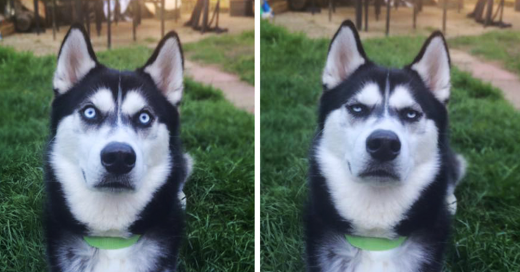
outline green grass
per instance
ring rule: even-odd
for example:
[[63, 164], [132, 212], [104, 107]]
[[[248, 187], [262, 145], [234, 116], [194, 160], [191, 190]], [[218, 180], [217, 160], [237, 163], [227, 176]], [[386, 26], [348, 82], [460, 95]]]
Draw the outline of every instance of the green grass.
[[[187, 240], [180, 255], [182, 271], [254, 271], [254, 123], [253, 116], [232, 106], [219, 91], [187, 80], [185, 89], [186, 95], [181, 109], [182, 135], [186, 149], [196, 160], [194, 172], [185, 189], [188, 198], [187, 217]], [[55, 61], [54, 57], [38, 58], [26, 53], [16, 53], [12, 50], [0, 47], [0, 271], [19, 272], [47, 271], [44, 258], [41, 216], [44, 195], [42, 162], [43, 152], [47, 136], [52, 87], [51, 82]], [[138, 47], [114, 50], [98, 54], [100, 61], [116, 68], [132, 69], [144, 64], [152, 50]]]
[[209, 64], [215, 64], [221, 67], [228, 72], [237, 74], [242, 80], [250, 84], [254, 85], [254, 31], [246, 31], [237, 35], [224, 34], [210, 37], [194, 43], [188, 43], [184, 45], [184, 51], [188, 58], [197, 61]]
[[455, 48], [458, 48], [467, 51], [472, 54], [488, 60], [500, 62], [505, 68], [520, 75], [520, 31], [504, 30], [500, 30], [498, 31], [493, 31], [477, 36], [463, 36], [451, 39], [448, 40], [449, 45]]
[[[324, 39], [312, 40], [301, 34], [291, 34], [284, 29], [262, 21], [261, 28], [261, 194], [261, 250], [262, 271], [304, 271], [304, 241], [302, 219], [302, 210], [307, 194], [306, 184], [308, 163], [307, 156], [316, 125], [317, 102], [321, 92], [321, 76], [329, 41]], [[517, 156], [520, 152], [520, 114], [502, 98], [501, 92], [453, 68], [452, 77], [452, 97], [449, 107], [451, 126], [451, 142], [455, 149], [467, 158], [469, 165], [467, 176], [457, 190], [458, 209], [454, 224], [454, 236], [449, 245], [446, 260], [446, 271], [520, 271], [520, 161]], [[392, 37], [384, 39], [370, 39], [363, 42], [368, 56], [379, 64], [400, 67], [411, 62], [420, 49], [426, 37]]]

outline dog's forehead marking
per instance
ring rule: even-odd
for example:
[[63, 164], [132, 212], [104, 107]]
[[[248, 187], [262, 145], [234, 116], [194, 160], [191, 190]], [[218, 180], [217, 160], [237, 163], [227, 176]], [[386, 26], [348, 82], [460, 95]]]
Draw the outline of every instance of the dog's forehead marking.
[[394, 89], [390, 98], [389, 103], [388, 103], [391, 108], [398, 109], [402, 109], [408, 107], [412, 107], [417, 104], [411, 94], [409, 90], [406, 86], [402, 85], [397, 85]]
[[359, 91], [355, 97], [356, 100], [360, 103], [369, 106], [373, 106], [381, 103], [382, 101], [382, 97], [379, 88], [378, 84], [377, 84], [373, 82], [368, 82], [370, 83], [365, 84], [361, 91]]
[[138, 92], [135, 90], [130, 90], [132, 91], [128, 91], [121, 107], [122, 111], [123, 114], [128, 115], [132, 115], [136, 113], [142, 109], [147, 105], [146, 101], [142, 95]]
[[385, 82], [384, 99], [384, 103], [383, 101], [384, 107], [384, 115], [387, 115], [389, 111], [388, 110], [388, 105], [390, 93], [390, 74], [388, 71], [387, 74]]
[[115, 103], [113, 99], [112, 93], [109, 89], [105, 88], [100, 88], [90, 99], [91, 103], [93, 103], [96, 107], [98, 109], [103, 113], [107, 113], [115, 108]]
[[117, 121], [119, 125], [121, 124], [121, 120], [122, 102], [122, 96], [121, 79], [121, 75], [119, 72], [118, 85], [118, 93], [117, 102], [118, 108], [117, 117]]

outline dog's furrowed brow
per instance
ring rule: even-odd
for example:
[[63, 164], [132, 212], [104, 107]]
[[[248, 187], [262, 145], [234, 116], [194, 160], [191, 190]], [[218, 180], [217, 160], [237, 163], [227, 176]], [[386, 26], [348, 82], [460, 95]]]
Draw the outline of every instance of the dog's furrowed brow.
[[126, 115], [133, 115], [141, 110], [147, 106], [147, 103], [143, 96], [138, 92], [134, 90], [128, 92], [123, 100], [122, 105], [122, 113]]
[[98, 91], [93, 94], [90, 98], [90, 102], [99, 110], [104, 113], [107, 113], [115, 109], [115, 102], [114, 102], [112, 93], [109, 89], [105, 88], [100, 88]]
[[363, 86], [361, 90], [357, 92], [357, 94], [350, 100], [369, 106], [374, 106], [381, 103], [382, 102], [382, 98], [381, 93], [377, 84], [372, 82], [369, 82]]
[[407, 86], [399, 85], [397, 85], [394, 89], [394, 90], [390, 96], [389, 102], [389, 106], [392, 108], [397, 109], [409, 108], [420, 109], [420, 107], [413, 97], [412, 96]]

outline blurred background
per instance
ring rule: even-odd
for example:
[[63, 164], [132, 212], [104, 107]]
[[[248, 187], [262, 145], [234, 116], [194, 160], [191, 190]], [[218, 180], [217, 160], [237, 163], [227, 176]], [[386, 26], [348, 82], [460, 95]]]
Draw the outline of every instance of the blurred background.
[[187, 223], [186, 238], [180, 257], [179, 271], [217, 271], [254, 272], [254, 19], [253, 0], [113, 0], [109, 1], [95, 0], [0, 0], [0, 271], [18, 272], [47, 271], [41, 219], [44, 198], [43, 160], [46, 147], [51, 102], [53, 98], [52, 79], [61, 42], [73, 21], [82, 24], [88, 31], [99, 61], [113, 69], [132, 70], [144, 65], [165, 33], [173, 30], [178, 33], [183, 46], [185, 63], [185, 94], [180, 108], [182, 119], [182, 136], [185, 151], [191, 154], [195, 161], [194, 171], [184, 190], [188, 200], [186, 214]]
[[402, 67], [412, 62], [426, 39], [434, 30], [441, 30], [446, 36], [452, 62], [451, 79], [451, 97], [448, 107], [450, 118], [450, 136], [452, 147], [465, 156], [469, 163], [467, 174], [455, 192], [459, 204], [453, 227], [453, 235], [449, 245], [443, 271], [520, 271], [520, 260], [516, 252], [520, 251], [520, 164], [518, 157], [520, 150], [520, 24], [519, 1], [513, 0], [389, 0], [267, 0], [262, 5], [261, 40], [261, 214], [262, 240], [261, 257], [263, 271], [305, 271], [303, 212], [307, 197], [308, 152], [315, 133], [318, 101], [322, 92], [321, 77], [330, 41], [342, 22], [347, 19], [355, 22], [368, 58], [378, 64], [390, 67]]

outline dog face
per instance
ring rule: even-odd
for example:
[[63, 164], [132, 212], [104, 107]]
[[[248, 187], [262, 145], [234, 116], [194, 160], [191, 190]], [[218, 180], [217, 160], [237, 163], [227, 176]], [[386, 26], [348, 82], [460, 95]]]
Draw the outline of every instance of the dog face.
[[[137, 191], [142, 187], [145, 180], [149, 180], [150, 175], [157, 175], [161, 172], [168, 170], [171, 159], [169, 153], [169, 132], [166, 124], [160, 123], [158, 114], [147, 100], [146, 91], [141, 90], [138, 86], [129, 87], [125, 93], [121, 90], [113, 90], [107, 86], [102, 86], [103, 82], [97, 82], [100, 87], [92, 91], [90, 95], [84, 97], [69, 116], [63, 118], [59, 124], [56, 135], [54, 155], [70, 163], [70, 168], [77, 168], [76, 174], [81, 172], [86, 186], [92, 190], [100, 190], [112, 193], [122, 193], [126, 191]], [[118, 75], [114, 74], [110, 78], [118, 83]]]
[[373, 64], [366, 56], [354, 26], [348, 21], [341, 26], [331, 43], [323, 76], [324, 93], [321, 102], [320, 128], [322, 137], [320, 148], [337, 162], [335, 171], [344, 175], [354, 182], [371, 186], [394, 186], [413, 180], [439, 166], [438, 141], [440, 132], [446, 125], [447, 113], [444, 105], [449, 98], [450, 64], [448, 52], [441, 34], [436, 32], [428, 39], [413, 63], [403, 69], [387, 69]]
[[106, 67], [98, 63], [90, 43], [83, 29], [72, 27], [66, 37], [61, 48], [53, 83], [56, 96], [53, 102], [52, 122], [51, 129], [54, 137], [50, 144], [49, 161], [58, 181], [62, 184], [65, 196], [74, 215], [81, 221], [91, 225], [92, 229], [103, 231], [128, 227], [142, 209], [151, 199], [154, 192], [165, 183], [175, 162], [172, 158], [170, 147], [173, 134], [178, 136], [179, 118], [177, 107], [183, 94], [183, 58], [180, 43], [175, 33], [170, 33], [162, 40], [152, 56], [143, 67], [134, 71], [117, 71]]

